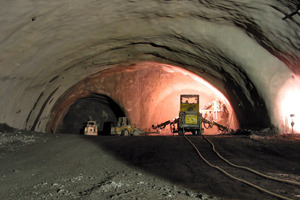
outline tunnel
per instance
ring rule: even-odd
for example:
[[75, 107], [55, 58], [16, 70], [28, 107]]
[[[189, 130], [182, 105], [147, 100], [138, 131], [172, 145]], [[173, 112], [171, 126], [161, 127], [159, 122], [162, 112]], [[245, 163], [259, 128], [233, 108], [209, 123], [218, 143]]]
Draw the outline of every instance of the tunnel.
[[[0, 0], [0, 196], [4, 199], [186, 199], [299, 199], [300, 161], [300, 0], [83, 0]], [[218, 125], [211, 127], [197, 119], [190, 117], [201, 128], [179, 129], [182, 94], [198, 97], [199, 103], [192, 112]], [[139, 131], [136, 137], [125, 137], [125, 130], [120, 131], [119, 138], [115, 127], [121, 118]], [[84, 134], [89, 122], [97, 124], [96, 134]], [[178, 122], [176, 132], [170, 127], [171, 120]], [[169, 123], [164, 129], [153, 128], [164, 122]]]
[[[191, 72], [175, 66], [153, 62], [141, 62], [133, 65], [115, 67], [89, 77], [78, 83], [67, 91], [61, 98], [51, 112], [53, 117], [48, 125], [49, 132], [60, 133], [78, 133], [78, 131], [87, 121], [92, 120], [97, 122], [100, 127], [99, 131], [105, 134], [110, 133], [109, 125], [116, 126], [118, 117], [128, 116], [130, 123], [150, 132], [153, 124], [158, 124], [178, 117], [180, 106], [180, 100], [179, 98], [181, 94], [196, 94], [200, 96], [200, 108], [204, 108], [216, 100], [221, 101], [228, 111], [228, 116], [222, 120], [220, 115], [214, 115], [215, 119], [225, 126], [230, 126], [234, 129], [239, 128], [239, 123], [231, 105], [226, 97], [217, 89], [202, 78]], [[107, 124], [108, 129], [104, 130], [104, 124]]]
[[[68, 110], [65, 114], [62, 120], [56, 128], [58, 133], [75, 133], [84, 134], [84, 129], [88, 121], [95, 121], [99, 127], [99, 133], [105, 134], [110, 132], [111, 126], [116, 126], [118, 117], [124, 117], [124, 113], [122, 110], [113, 100], [108, 97], [104, 95], [98, 94], [91, 94], [86, 97], [78, 99], [70, 106]], [[53, 131], [53, 127], [51, 130]]]
[[257, 130], [274, 127], [281, 133], [300, 130], [300, 107], [298, 101], [300, 94], [299, 64], [300, 59], [299, 26], [300, 22], [299, 9], [299, 2], [291, 0], [287, 1], [275, 0], [266, 2], [258, 1], [195, 1], [87, 1], [83, 3], [79, 1], [66, 2], [56, 1], [34, 3], [30, 1], [13, 1], [2, 5], [0, 22], [2, 33], [0, 37], [0, 83], [1, 104], [0, 123], [5, 123], [15, 128], [48, 133], [80, 133], [83, 125], [89, 120], [97, 120], [100, 130], [105, 132], [107, 124], [115, 124], [119, 116], [127, 116], [131, 122], [146, 130], [150, 128], [152, 123], [159, 123], [178, 116], [178, 99], [180, 94], [200, 94], [201, 107], [216, 99], [220, 99], [229, 109], [233, 119], [230, 124], [233, 129], [246, 129]]

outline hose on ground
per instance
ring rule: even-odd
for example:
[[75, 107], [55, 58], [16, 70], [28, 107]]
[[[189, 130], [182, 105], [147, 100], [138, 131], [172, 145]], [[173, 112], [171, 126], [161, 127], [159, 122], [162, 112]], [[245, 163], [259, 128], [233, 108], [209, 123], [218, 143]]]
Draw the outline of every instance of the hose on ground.
[[261, 191], [269, 194], [278, 198], [286, 200], [293, 200], [291, 199], [286, 197], [272, 192], [265, 189], [249, 182], [245, 180], [238, 178], [230, 174], [221, 168], [217, 166], [212, 164], [204, 158], [198, 149], [191, 140], [190, 140], [185, 136], [183, 137], [191, 144], [203, 161], [207, 163], [207, 164], [213, 168], [217, 169], [223, 173], [224, 174], [233, 179], [246, 184], [257, 189]]
[[204, 139], [208, 141], [211, 145], [213, 149], [213, 150], [218, 156], [220, 158], [227, 163], [232, 166], [238, 168], [250, 171], [251, 172], [260, 176], [264, 177], [268, 179], [274, 180], [280, 182], [282, 182], [292, 184], [300, 186], [300, 184], [299, 182], [289, 181], [291, 180], [282, 179], [274, 177], [264, 174], [252, 169], [247, 167], [234, 164], [229, 161], [223, 157], [216, 151], [215, 146], [209, 139], [204, 136], [203, 137]]

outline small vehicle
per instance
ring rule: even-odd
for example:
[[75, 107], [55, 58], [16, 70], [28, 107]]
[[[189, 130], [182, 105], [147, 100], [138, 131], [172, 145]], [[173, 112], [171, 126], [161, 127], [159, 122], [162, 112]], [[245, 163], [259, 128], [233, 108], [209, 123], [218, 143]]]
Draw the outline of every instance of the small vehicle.
[[98, 134], [98, 130], [97, 126], [96, 121], [88, 121], [87, 125], [84, 130], [84, 134], [86, 135], [90, 135], [97, 136]]
[[132, 125], [129, 123], [129, 119], [126, 117], [119, 117], [118, 120], [117, 126], [115, 127], [111, 127], [111, 135], [129, 136], [138, 136], [144, 133], [144, 131], [143, 130], [136, 127], [137, 126]]

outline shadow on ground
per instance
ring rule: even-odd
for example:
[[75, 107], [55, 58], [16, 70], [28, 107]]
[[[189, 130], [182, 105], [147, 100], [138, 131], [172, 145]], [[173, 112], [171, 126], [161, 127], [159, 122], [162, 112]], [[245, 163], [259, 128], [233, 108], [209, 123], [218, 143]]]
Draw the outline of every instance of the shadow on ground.
[[[126, 164], [139, 168], [158, 177], [169, 180], [176, 185], [181, 185], [198, 192], [204, 192], [212, 195], [230, 199], [275, 199], [271, 195], [264, 193], [245, 184], [234, 180], [226, 176], [219, 171], [207, 165], [196, 153], [192, 146], [182, 137], [177, 136], [163, 137], [119, 137], [100, 136], [96, 137], [86, 137], [84, 138], [100, 146]], [[254, 140], [246, 136], [208, 136], [215, 144], [217, 149], [221, 154], [232, 162], [236, 164], [247, 166], [264, 173], [282, 178], [297, 180], [300, 175], [300, 156], [299, 147], [300, 141], [292, 138], [262, 138]], [[300, 192], [295, 186], [266, 180], [258, 176], [242, 170], [230, 167], [224, 162], [219, 159], [213, 151], [209, 143], [200, 136], [190, 136], [189, 138], [196, 144], [200, 151], [207, 160], [220, 167], [237, 177], [244, 178], [253, 183], [279, 194], [291, 197], [293, 197]]]

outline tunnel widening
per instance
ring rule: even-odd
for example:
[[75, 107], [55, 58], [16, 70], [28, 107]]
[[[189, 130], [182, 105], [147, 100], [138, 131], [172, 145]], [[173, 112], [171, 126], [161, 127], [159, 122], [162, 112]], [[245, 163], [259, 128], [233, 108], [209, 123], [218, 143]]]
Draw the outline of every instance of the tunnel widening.
[[[89, 120], [94, 120], [98, 122], [100, 134], [109, 134], [109, 127], [116, 124], [118, 117], [127, 116], [131, 123], [143, 129], [147, 132], [151, 132], [151, 125], [155, 124], [178, 117], [179, 107], [179, 98], [180, 94], [200, 94], [200, 110], [205, 117], [213, 117], [216, 121], [236, 131], [245, 122], [240, 123], [239, 116], [236, 114], [235, 107], [241, 108], [240, 104], [232, 106], [232, 102], [225, 97], [222, 92], [199, 76], [192, 72], [181, 67], [161, 63], [151, 62], [143, 62], [132, 65], [122, 65], [113, 67], [82, 80], [72, 87], [61, 96], [52, 110], [51, 117], [47, 127], [47, 132], [58, 133], [82, 133], [82, 129], [85, 123]], [[225, 105], [228, 110], [228, 114], [226, 118], [222, 117], [223, 113], [217, 111], [211, 110], [215, 101]], [[204, 134], [214, 134], [218, 133], [216, 127], [205, 130]], [[166, 135], [170, 134], [170, 130], [167, 129], [162, 135]]]

